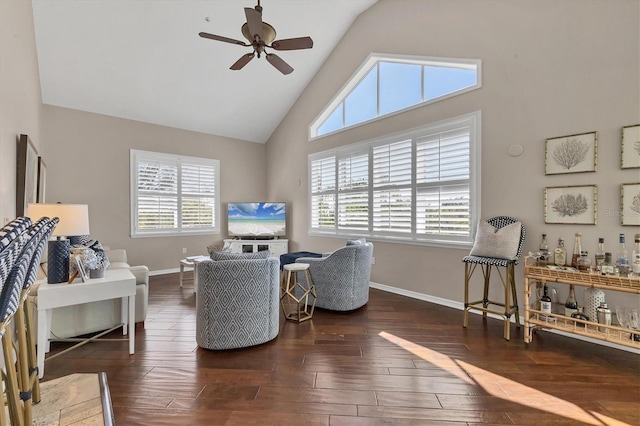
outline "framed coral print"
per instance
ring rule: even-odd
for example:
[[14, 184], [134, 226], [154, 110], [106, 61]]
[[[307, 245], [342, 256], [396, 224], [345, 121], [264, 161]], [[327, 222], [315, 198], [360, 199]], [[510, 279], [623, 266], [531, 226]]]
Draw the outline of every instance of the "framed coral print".
[[632, 168], [640, 168], [640, 124], [635, 125], [622, 127], [621, 156], [621, 169]]
[[640, 183], [621, 184], [621, 225], [640, 226]]
[[597, 217], [597, 187], [594, 185], [582, 186], [546, 187], [544, 199], [545, 207], [545, 223], [550, 224], [580, 224], [595, 225]]
[[38, 168], [37, 191], [37, 203], [45, 203], [46, 185], [46, 165], [42, 157], [38, 157]]
[[590, 132], [581, 134], [571, 135], [553, 138], [546, 140], [545, 155], [545, 174], [547, 175], [586, 172], [595, 172], [597, 169], [597, 132]]
[[26, 212], [28, 203], [35, 203], [37, 199], [38, 165], [38, 155], [34, 145], [27, 135], [21, 134], [18, 140], [17, 151], [16, 178], [16, 216], [23, 216]]

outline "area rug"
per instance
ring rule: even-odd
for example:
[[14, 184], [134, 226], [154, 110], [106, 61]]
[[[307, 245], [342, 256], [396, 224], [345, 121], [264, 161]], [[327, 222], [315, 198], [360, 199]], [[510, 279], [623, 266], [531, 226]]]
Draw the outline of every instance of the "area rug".
[[33, 405], [33, 424], [40, 426], [57, 426], [68, 425], [81, 426], [98, 425], [110, 426], [114, 424], [110, 396], [105, 373], [77, 373], [40, 383], [41, 395], [41, 402]]

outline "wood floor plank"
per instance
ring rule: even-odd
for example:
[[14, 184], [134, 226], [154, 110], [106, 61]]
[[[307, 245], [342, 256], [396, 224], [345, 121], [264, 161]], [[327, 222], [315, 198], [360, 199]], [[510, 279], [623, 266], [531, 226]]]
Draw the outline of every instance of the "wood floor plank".
[[[192, 288], [179, 288], [177, 274], [150, 277], [148, 320], [136, 330], [135, 355], [128, 355], [126, 342], [93, 343], [46, 362], [45, 381], [76, 372], [107, 372], [117, 425], [315, 425], [336, 426], [421, 425], [586, 424], [640, 424], [640, 355], [539, 331], [530, 345], [522, 342], [523, 329], [512, 328], [510, 341], [502, 339], [503, 322], [471, 315], [468, 328], [463, 328], [461, 311], [371, 289], [369, 303], [363, 308], [346, 314], [317, 309], [312, 320], [299, 324], [280, 319], [280, 335], [273, 341], [254, 347], [225, 351], [198, 349], [195, 338], [195, 298]], [[52, 343], [52, 355], [69, 346], [63, 343]], [[111, 334], [120, 338], [122, 331]]]

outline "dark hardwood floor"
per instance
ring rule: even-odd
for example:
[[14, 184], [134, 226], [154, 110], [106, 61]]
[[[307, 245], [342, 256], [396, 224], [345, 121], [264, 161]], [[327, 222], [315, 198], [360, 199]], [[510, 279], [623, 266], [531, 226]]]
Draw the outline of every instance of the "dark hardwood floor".
[[[46, 363], [45, 380], [76, 372], [107, 372], [117, 425], [392, 425], [531, 424], [640, 424], [640, 355], [538, 331], [532, 344], [523, 344], [523, 331], [513, 328], [511, 342], [502, 338], [502, 322], [471, 314], [469, 329], [462, 329], [462, 312], [372, 289], [368, 306], [347, 314], [316, 310], [313, 320], [300, 324], [281, 321], [280, 334], [274, 341], [252, 348], [219, 352], [198, 349], [195, 340], [195, 296], [191, 288], [179, 289], [177, 274], [151, 277], [148, 314], [145, 329], [137, 328], [135, 355], [129, 356], [126, 343], [114, 342], [91, 343]], [[66, 346], [52, 343], [53, 354]]]

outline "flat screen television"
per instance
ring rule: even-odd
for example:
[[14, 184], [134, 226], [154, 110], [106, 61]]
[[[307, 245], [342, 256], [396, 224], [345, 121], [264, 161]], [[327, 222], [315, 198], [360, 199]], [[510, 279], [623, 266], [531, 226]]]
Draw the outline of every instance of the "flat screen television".
[[227, 217], [228, 231], [228, 236], [232, 237], [249, 238], [270, 238], [286, 236], [286, 203], [273, 203], [261, 202], [253, 203], [235, 202], [233, 203], [228, 203], [228, 213]]

